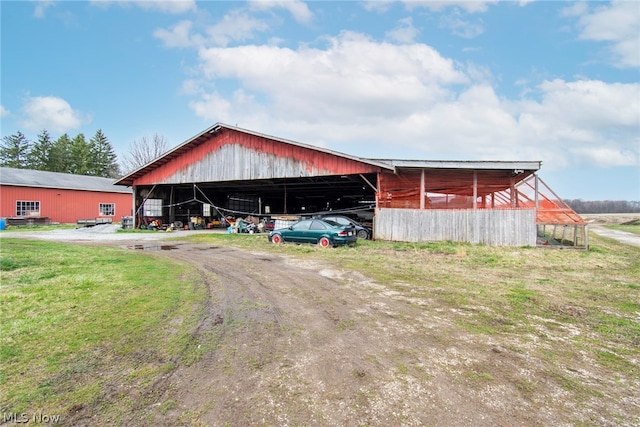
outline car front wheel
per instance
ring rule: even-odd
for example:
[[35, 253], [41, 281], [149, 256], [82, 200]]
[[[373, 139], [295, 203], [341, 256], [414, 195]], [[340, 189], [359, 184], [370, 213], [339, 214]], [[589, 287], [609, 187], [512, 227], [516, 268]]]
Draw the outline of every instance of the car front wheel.
[[272, 243], [277, 244], [283, 243], [282, 242], [283, 240], [281, 235], [279, 234], [274, 234], [271, 239]]
[[326, 237], [323, 237], [319, 239], [318, 244], [321, 247], [325, 248], [331, 246], [331, 244], [330, 240]]

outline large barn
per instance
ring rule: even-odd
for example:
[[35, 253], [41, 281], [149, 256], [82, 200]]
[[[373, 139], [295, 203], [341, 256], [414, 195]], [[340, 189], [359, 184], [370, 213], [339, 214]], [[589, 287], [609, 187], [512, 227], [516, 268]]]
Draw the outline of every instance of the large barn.
[[219, 217], [252, 215], [256, 217], [311, 216], [335, 211], [373, 220], [375, 239], [403, 241], [430, 241], [447, 240], [510, 246], [536, 245], [540, 225], [571, 226], [578, 241], [578, 232], [586, 240], [585, 223], [541, 182], [536, 173], [541, 167], [540, 161], [441, 161], [362, 158], [219, 123], [193, 137], [156, 159], [118, 180], [115, 184], [133, 187], [137, 226], [156, 218], [166, 223], [189, 222], [194, 217], [202, 217], [205, 223]]
[[66, 223], [75, 223], [79, 220], [99, 218], [119, 222], [122, 216], [132, 216], [132, 191], [124, 187], [112, 185], [114, 179], [43, 171], [1, 167], [0, 172], [0, 217], [7, 218], [10, 224], [47, 223], [51, 222]]

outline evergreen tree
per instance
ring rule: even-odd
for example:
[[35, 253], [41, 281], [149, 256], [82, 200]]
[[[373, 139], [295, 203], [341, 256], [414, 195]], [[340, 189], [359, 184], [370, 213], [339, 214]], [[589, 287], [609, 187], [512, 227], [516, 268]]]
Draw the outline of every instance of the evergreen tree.
[[55, 172], [70, 173], [71, 169], [71, 160], [70, 151], [71, 141], [67, 133], [65, 133], [56, 140], [51, 149], [49, 162], [50, 166], [49, 170]]
[[52, 151], [54, 143], [46, 128], [38, 136], [38, 140], [33, 144], [29, 152], [28, 159], [29, 168], [38, 170], [51, 171], [55, 169], [52, 163]]
[[29, 167], [28, 160], [28, 154], [31, 143], [19, 130], [17, 134], [3, 137], [1, 146], [0, 147], [0, 165], [2, 166], [23, 169]]
[[90, 141], [91, 151], [91, 164], [88, 174], [102, 177], [117, 178], [120, 174], [119, 166], [117, 163], [117, 156], [111, 144], [108, 139], [104, 134], [100, 128]]
[[72, 140], [69, 147], [70, 163], [70, 168], [69, 173], [81, 175], [87, 175], [90, 171], [92, 162], [91, 155], [91, 145], [86, 140], [84, 134], [80, 133]]

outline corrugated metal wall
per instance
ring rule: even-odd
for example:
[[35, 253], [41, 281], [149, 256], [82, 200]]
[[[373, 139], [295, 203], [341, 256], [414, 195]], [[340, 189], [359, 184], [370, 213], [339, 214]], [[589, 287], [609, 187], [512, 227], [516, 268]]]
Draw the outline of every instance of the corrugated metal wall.
[[322, 152], [277, 141], [266, 138], [234, 131], [228, 131], [223, 133], [212, 135], [211, 139], [195, 147], [187, 152], [141, 177], [135, 180], [134, 185], [175, 184], [198, 182], [205, 182], [278, 178], [290, 178], [377, 172], [378, 167]]
[[376, 210], [374, 221], [374, 239], [410, 242], [445, 241], [465, 242], [495, 246], [536, 246], [536, 213], [534, 209], [507, 210], [469, 210], [403, 209], [381, 208]]
[[40, 217], [49, 217], [53, 222], [68, 223], [74, 223], [79, 219], [86, 219], [100, 217], [99, 203], [115, 203], [115, 215], [111, 217], [114, 222], [119, 222], [122, 216], [132, 216], [132, 194], [99, 192], [74, 190], [8, 186], [0, 186], [0, 217], [16, 217], [16, 201], [40, 201]]

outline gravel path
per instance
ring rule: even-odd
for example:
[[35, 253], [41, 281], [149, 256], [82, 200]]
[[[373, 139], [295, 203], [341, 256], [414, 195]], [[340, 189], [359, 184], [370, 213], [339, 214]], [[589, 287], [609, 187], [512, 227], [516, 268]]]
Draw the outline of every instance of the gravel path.
[[610, 229], [602, 226], [596, 225], [590, 225], [589, 230], [601, 236], [613, 239], [625, 244], [636, 246], [640, 246], [640, 235], [623, 231]]
[[14, 231], [8, 230], [0, 232], [0, 238], [4, 237], [9, 238], [20, 238], [50, 240], [55, 241], [94, 242], [125, 241], [153, 241], [185, 236], [202, 233], [223, 233], [227, 231], [222, 229], [210, 230], [184, 230], [169, 232], [160, 231], [154, 232], [118, 232], [120, 226], [108, 224], [91, 227], [72, 229], [59, 229], [43, 231]]

